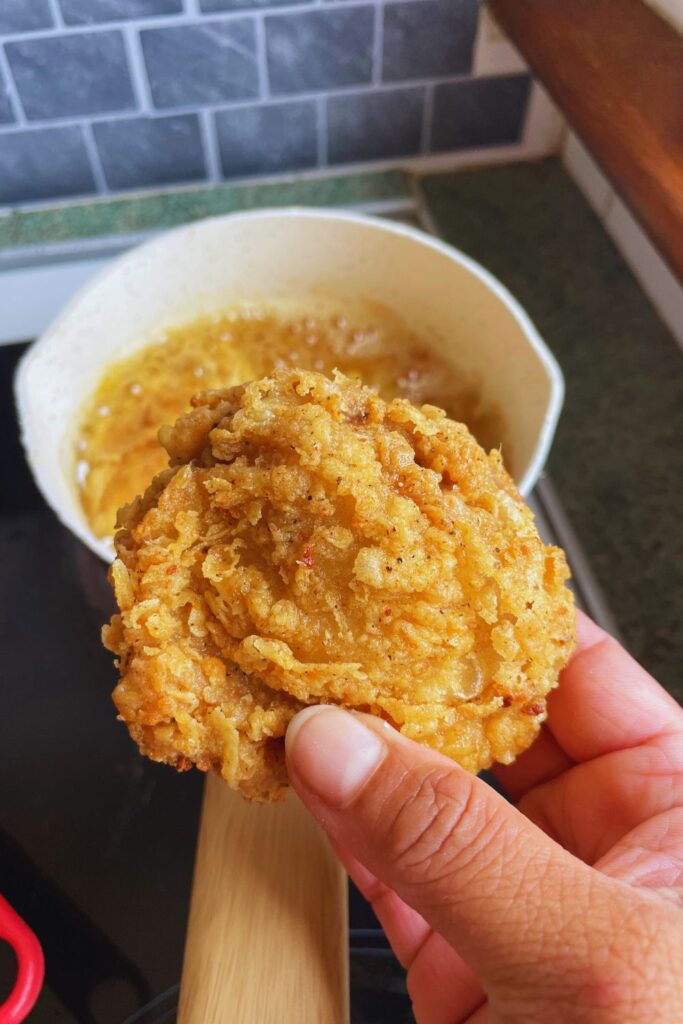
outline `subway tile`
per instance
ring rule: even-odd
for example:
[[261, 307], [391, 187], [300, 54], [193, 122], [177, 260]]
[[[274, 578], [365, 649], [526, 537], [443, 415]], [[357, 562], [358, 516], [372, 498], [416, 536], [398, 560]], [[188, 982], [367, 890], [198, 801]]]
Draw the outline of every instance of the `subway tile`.
[[206, 177], [206, 169], [198, 119], [195, 114], [154, 118], [142, 117], [97, 123], [93, 125], [94, 136], [107, 183], [111, 189], [125, 189], [195, 180]]
[[151, 17], [181, 13], [183, 9], [183, 0], [58, 0], [66, 25], [83, 25], [130, 19]]
[[277, 7], [281, 5], [299, 4], [303, 5], [313, 3], [313, 0], [199, 0], [199, 4], [201, 12], [207, 14], [246, 9], [255, 9]]
[[13, 122], [15, 120], [6, 84], [0, 69], [0, 124], [5, 124]]
[[523, 128], [531, 79], [526, 75], [513, 75], [469, 80], [456, 83], [438, 85], [435, 90], [431, 148], [435, 151], [444, 151], [509, 144], [520, 140]]
[[154, 103], [158, 107], [219, 103], [223, 101], [256, 98], [258, 94], [258, 76], [254, 24], [250, 18], [226, 21], [205, 21], [192, 25], [146, 30], [140, 34]]
[[331, 163], [360, 162], [413, 155], [419, 152], [425, 92], [422, 87], [330, 97], [327, 102], [328, 158]]
[[289, 103], [243, 107], [217, 112], [215, 119], [221, 161], [225, 177], [237, 177], [293, 171], [313, 167], [317, 162], [316, 103], [308, 100]]
[[370, 83], [372, 68], [373, 29], [374, 11], [370, 6], [356, 6], [348, 8], [342, 8], [266, 17], [267, 56], [271, 90], [275, 94], [289, 94]]
[[80, 126], [69, 126], [4, 133], [0, 138], [0, 203], [14, 203], [91, 193], [96, 189]]
[[387, 4], [384, 8], [384, 26], [382, 75], [385, 82], [436, 77], [470, 72], [477, 24], [478, 0], [413, 0], [413, 2]]
[[49, 28], [53, 26], [53, 19], [50, 7], [49, 0], [0, 0], [0, 35], [15, 32], [27, 32]]
[[30, 119], [37, 119], [95, 114], [132, 109], [135, 105], [122, 36], [116, 30], [30, 39], [6, 43], [6, 51], [26, 115]]

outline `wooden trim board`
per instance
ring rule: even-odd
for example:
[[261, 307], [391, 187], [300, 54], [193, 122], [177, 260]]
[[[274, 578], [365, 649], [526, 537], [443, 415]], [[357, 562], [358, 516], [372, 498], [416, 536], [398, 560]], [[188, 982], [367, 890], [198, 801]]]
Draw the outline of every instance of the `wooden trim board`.
[[683, 281], [683, 36], [640, 0], [489, 0], [490, 10], [537, 75], [678, 278]]

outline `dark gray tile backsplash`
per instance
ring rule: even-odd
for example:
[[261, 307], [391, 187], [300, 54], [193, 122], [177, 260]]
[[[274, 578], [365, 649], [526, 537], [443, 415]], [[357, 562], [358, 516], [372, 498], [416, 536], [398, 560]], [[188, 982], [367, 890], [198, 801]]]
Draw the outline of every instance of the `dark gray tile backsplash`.
[[437, 151], [446, 151], [502, 145], [517, 142], [521, 136], [531, 80], [527, 74], [513, 75], [469, 80], [456, 83], [437, 86], [435, 91], [432, 133], [432, 150]]
[[[200, 8], [203, 13], [218, 13], [246, 9], [259, 9], [275, 7], [291, 4], [291, 0], [199, 0]], [[296, 0], [297, 3], [304, 5], [313, 3], [313, 0]]]
[[93, 132], [100, 160], [108, 186], [112, 189], [132, 189], [197, 180], [205, 177], [206, 169], [197, 114], [187, 114], [161, 117], [121, 119], [93, 124]]
[[[59, 0], [62, 15], [67, 25], [84, 25], [102, 23], [119, 20], [154, 17], [181, 13], [183, 9], [183, 0]], [[25, 0], [27, 4], [34, 0]]]
[[86, 194], [95, 192], [95, 182], [83, 139], [82, 128], [77, 126], [6, 132], [0, 138], [0, 203], [5, 204]]
[[247, 18], [224, 21], [204, 21], [198, 24], [147, 30], [140, 34], [154, 104], [160, 108], [180, 106], [215, 104], [229, 100], [240, 100], [256, 98], [258, 94], [258, 74], [254, 22]]
[[385, 91], [369, 91], [359, 94], [331, 97], [327, 101], [328, 157], [330, 163], [367, 162], [418, 154], [420, 148], [425, 92], [423, 87]]
[[27, 32], [51, 28], [53, 24], [53, 17], [51, 12], [49, 0], [0, 0], [0, 35], [12, 32]]
[[268, 68], [271, 89], [274, 95], [327, 90], [369, 83], [372, 75], [374, 12], [372, 6], [353, 6], [270, 16], [265, 19]]
[[261, 174], [270, 174], [309, 169], [317, 164], [317, 151], [316, 102], [309, 100], [256, 106], [240, 107], [216, 113], [216, 127], [222, 168], [226, 177], [243, 177]]
[[181, 183], [296, 173], [326, 167], [402, 160], [416, 156], [516, 144], [521, 138], [529, 102], [530, 81], [525, 74], [491, 76], [492, 50], [482, 60], [478, 0], [0, 0], [0, 206], [69, 196], [162, 187]]
[[477, 24], [478, 6], [477, 0], [412, 0], [405, 3], [389, 3], [384, 6], [384, 31], [382, 76], [385, 81], [433, 78], [470, 72], [472, 62], [473, 47]]
[[72, 117], [132, 109], [135, 104], [123, 39], [119, 31], [102, 31], [46, 37], [38, 37], [6, 43], [6, 52], [24, 110], [29, 120]]

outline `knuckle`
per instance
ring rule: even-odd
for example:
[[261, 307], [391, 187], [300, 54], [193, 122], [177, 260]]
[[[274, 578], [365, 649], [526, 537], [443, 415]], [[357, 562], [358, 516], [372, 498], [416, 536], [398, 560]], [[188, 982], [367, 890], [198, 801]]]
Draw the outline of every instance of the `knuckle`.
[[387, 806], [386, 834], [397, 871], [414, 885], [425, 883], [432, 885], [459, 872], [470, 870], [489, 842], [495, 826], [482, 801], [477, 798], [475, 779], [465, 775], [454, 775], [451, 769], [439, 767], [425, 769], [418, 777], [412, 776], [405, 780], [400, 792], [395, 793]]
[[635, 1024], [645, 1021], [678, 1020], [683, 1002], [682, 966], [683, 924], [680, 914], [662, 904], [626, 889], [617, 892], [596, 879], [588, 890], [578, 890], [561, 901], [564, 911], [554, 923], [554, 932], [562, 941], [543, 941], [541, 957], [528, 955], [527, 972], [520, 971], [520, 949], [524, 953], [524, 938], [520, 941], [514, 957], [504, 963], [496, 976], [496, 995], [500, 1005], [494, 1000], [494, 1009], [513, 1008], [515, 999], [521, 999], [529, 1012], [528, 1020], [549, 1019], [548, 1008], [552, 1004], [554, 1020], [570, 1020], [579, 1024]]

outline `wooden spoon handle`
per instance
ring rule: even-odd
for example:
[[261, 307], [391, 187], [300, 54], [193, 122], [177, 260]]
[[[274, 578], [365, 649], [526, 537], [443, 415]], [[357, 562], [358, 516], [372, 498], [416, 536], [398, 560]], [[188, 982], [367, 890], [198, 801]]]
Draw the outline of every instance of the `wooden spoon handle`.
[[314, 1022], [318, 1024], [349, 1024], [347, 887], [346, 878], [322, 834], [293, 793], [283, 803], [268, 805], [249, 804], [229, 789], [217, 776], [209, 776], [206, 781], [181, 986], [178, 1024], [281, 1024], [285, 1021]]

